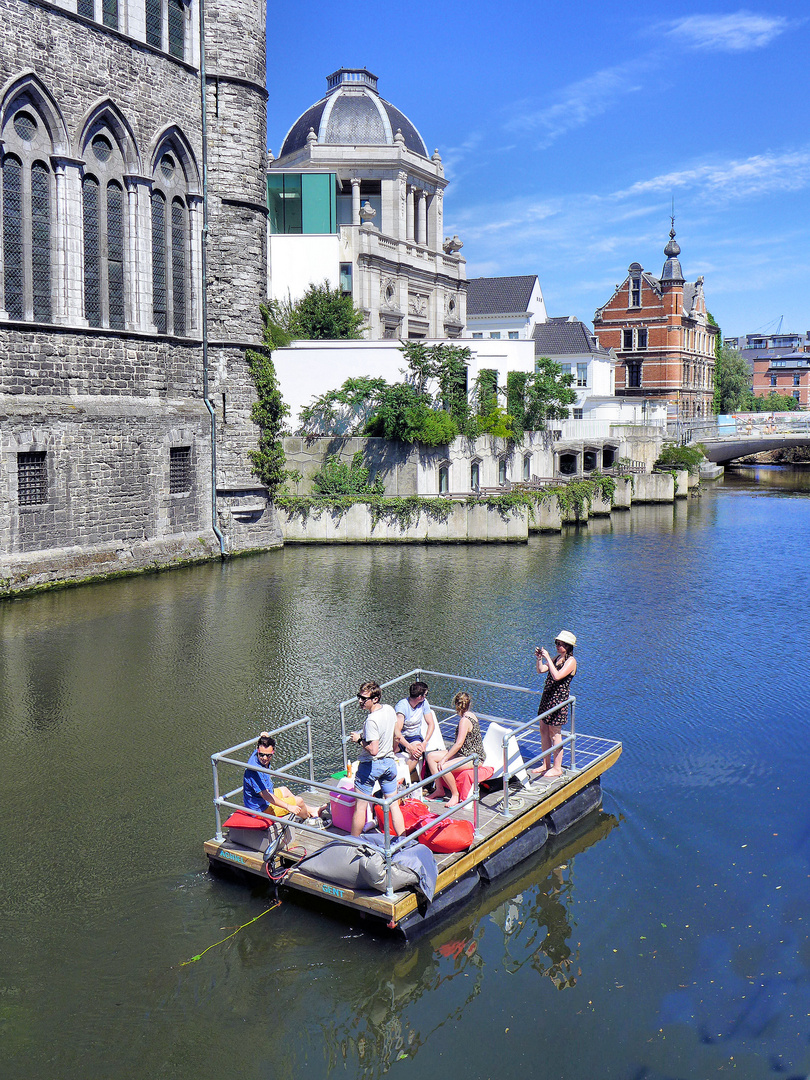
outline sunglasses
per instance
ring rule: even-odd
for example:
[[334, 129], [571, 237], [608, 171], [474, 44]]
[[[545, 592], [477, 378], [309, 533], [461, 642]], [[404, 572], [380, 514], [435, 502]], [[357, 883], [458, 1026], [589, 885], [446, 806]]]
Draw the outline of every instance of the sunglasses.
[[363, 703], [370, 700], [374, 700], [374, 695], [365, 696], [361, 694], [357, 694], [357, 700]]
[[272, 755], [272, 751], [265, 752], [257, 751], [257, 758], [270, 758]]

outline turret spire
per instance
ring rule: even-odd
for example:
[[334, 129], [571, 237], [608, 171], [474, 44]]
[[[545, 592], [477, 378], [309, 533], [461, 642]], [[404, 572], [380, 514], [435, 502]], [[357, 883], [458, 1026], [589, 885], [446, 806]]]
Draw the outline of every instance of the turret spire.
[[671, 228], [669, 234], [670, 238], [664, 249], [666, 259], [661, 276], [661, 280], [674, 283], [679, 281], [682, 285], [684, 280], [680, 264], [678, 257], [681, 251], [680, 245], [676, 242], [676, 232], [674, 226], [674, 202], [673, 204], [673, 212], [671, 216]]

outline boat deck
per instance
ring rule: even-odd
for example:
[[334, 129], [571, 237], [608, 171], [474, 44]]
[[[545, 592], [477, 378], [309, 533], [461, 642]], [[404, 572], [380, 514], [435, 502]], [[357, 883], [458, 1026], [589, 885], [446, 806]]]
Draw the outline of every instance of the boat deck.
[[[538, 848], [545, 842], [547, 833], [540, 823], [547, 823], [551, 832], [560, 831], [554, 820], [554, 811], [594, 782], [618, 760], [623, 747], [616, 741], [577, 733], [576, 742], [576, 769], [571, 769], [569, 760], [562, 777], [548, 781], [540, 779], [523, 786], [513, 779], [509, 787], [509, 817], [503, 814], [503, 789], [483, 794], [478, 803], [478, 834], [468, 851], [436, 856], [438, 875], [434, 904], [457, 882], [476, 871], [487, 881], [487, 862], [532, 831]], [[334, 885], [296, 869], [298, 861], [334, 840], [344, 838], [348, 835], [335, 827], [314, 831], [291, 824], [289, 828], [291, 840], [279, 853], [280, 862], [290, 869], [283, 881], [283, 887], [354, 909], [394, 926], [417, 911], [417, 898], [412, 890], [395, 893], [391, 899], [380, 893]], [[268, 879], [263, 855], [226, 840], [220, 842], [213, 838], [203, 845], [211, 862], [228, 865]], [[520, 748], [527, 762], [537, 752], [534, 739], [520, 738]], [[301, 791], [302, 798], [315, 810], [323, 801], [323, 792]], [[472, 805], [457, 811], [457, 817], [473, 821]], [[443, 801], [427, 802], [437, 813], [447, 809]], [[528, 854], [530, 846], [524, 845], [524, 852], [513, 859], [513, 864]], [[594, 809], [601, 800], [601, 792], [589, 807]]]

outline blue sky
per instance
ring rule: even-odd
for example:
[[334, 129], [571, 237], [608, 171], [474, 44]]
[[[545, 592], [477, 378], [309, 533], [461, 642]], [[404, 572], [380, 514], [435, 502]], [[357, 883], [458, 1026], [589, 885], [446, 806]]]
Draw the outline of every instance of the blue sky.
[[810, 331], [810, 213], [810, 93], [808, 89], [810, 6], [797, 2], [757, 4], [648, 2], [632, 6], [570, 0], [559, 2], [396, 4], [353, 9], [317, 1], [304, 7], [268, 5], [268, 145], [277, 153], [289, 125], [326, 91], [325, 75], [342, 66], [364, 66], [379, 76], [379, 91], [414, 121], [431, 151], [439, 147], [450, 183], [445, 198], [445, 235], [460, 234], [469, 276], [538, 273], [550, 315], [573, 315], [590, 321], [634, 260], [658, 275], [663, 264], [672, 196], [683, 270], [689, 281], [703, 273], [708, 306], [727, 335], [759, 330], [784, 318], [784, 330]]

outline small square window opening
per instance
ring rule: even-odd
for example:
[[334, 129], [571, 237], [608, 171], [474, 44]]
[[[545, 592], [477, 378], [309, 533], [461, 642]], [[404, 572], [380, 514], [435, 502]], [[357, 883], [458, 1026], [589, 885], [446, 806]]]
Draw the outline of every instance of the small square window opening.
[[192, 485], [191, 447], [170, 447], [170, 494], [181, 494], [190, 492]]
[[17, 454], [18, 502], [20, 506], [28, 506], [45, 504], [48, 500], [47, 465], [46, 451], [33, 451]]

